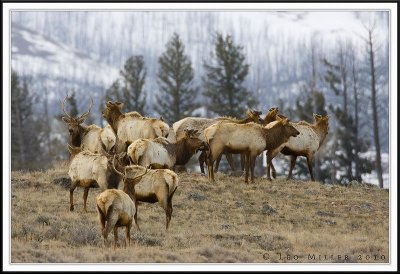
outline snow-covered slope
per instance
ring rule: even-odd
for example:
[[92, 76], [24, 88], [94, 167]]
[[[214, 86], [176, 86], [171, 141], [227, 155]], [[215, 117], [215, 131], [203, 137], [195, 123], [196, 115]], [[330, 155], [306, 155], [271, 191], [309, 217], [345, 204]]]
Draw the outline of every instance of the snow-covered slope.
[[82, 53], [75, 49], [61, 43], [53, 40], [32, 30], [13, 23], [12, 26], [12, 53], [11, 57], [12, 61], [12, 69], [23, 75], [28, 75], [33, 78], [33, 83], [36, 88], [40, 83], [37, 81], [45, 81], [46, 87], [52, 89], [51, 97], [62, 87], [69, 89], [73, 88], [80, 89], [84, 86], [88, 89], [105, 86], [109, 86], [118, 76], [118, 69], [105, 64], [91, 56]]

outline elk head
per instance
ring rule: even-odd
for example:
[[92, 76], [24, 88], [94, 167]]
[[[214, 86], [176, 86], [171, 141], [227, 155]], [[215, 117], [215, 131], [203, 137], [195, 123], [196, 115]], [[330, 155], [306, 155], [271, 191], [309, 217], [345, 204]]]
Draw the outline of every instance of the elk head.
[[313, 114], [314, 119], [316, 124], [327, 134], [328, 134], [329, 128], [329, 116], [327, 115], [323, 116], [318, 114]]
[[263, 121], [260, 116], [262, 113], [260, 111], [252, 110], [254, 109], [249, 109], [246, 111], [246, 115], [254, 121], [252, 122], [258, 123], [262, 123]]
[[280, 123], [283, 125], [284, 131], [288, 134], [285, 134], [286, 136], [295, 137], [299, 135], [301, 133], [289, 122], [288, 118], [284, 118], [286, 119], [281, 119], [279, 123]]
[[67, 98], [67, 97], [61, 102], [61, 106], [62, 110], [66, 116], [63, 116], [62, 119], [68, 126], [68, 130], [72, 140], [72, 144], [76, 146], [80, 146], [80, 141], [81, 143], [80, 136], [82, 128], [81, 125], [86, 119], [90, 112], [93, 105], [93, 100], [91, 97], [91, 102], [88, 111], [77, 117], [72, 117], [65, 111], [65, 107], [64, 105]]
[[185, 134], [186, 143], [190, 148], [194, 148], [196, 152], [200, 150], [204, 150], [206, 147], [206, 146], [205, 142], [199, 139], [200, 132], [197, 131], [199, 130], [193, 129], [186, 129], [184, 130]]

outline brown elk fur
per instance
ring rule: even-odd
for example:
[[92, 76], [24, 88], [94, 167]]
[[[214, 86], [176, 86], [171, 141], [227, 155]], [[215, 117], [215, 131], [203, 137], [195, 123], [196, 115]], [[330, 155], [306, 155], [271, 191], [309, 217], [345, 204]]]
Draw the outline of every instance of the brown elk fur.
[[138, 164], [144, 166], [150, 166], [153, 168], [168, 168], [172, 169], [175, 165], [185, 165], [194, 153], [195, 154], [198, 150], [205, 148], [205, 143], [198, 138], [199, 134], [196, 130], [187, 130], [185, 136], [174, 143], [173, 143], [162, 137], [154, 139], [139, 139], [130, 144], [127, 150], [128, 156], [132, 164]]
[[110, 125], [114, 131], [117, 137], [116, 146], [116, 153], [126, 151], [126, 144], [134, 141], [140, 138], [146, 138], [153, 139], [159, 137], [166, 137], [169, 132], [169, 127], [166, 123], [159, 119], [143, 117], [138, 112], [132, 112], [124, 114], [122, 112], [123, 103], [107, 101], [106, 108], [102, 111], [102, 115]]
[[[148, 170], [144, 167], [136, 165], [125, 166], [124, 173], [126, 174], [124, 178], [124, 191], [130, 196], [135, 198], [136, 211], [138, 202], [154, 203], [158, 202], [163, 208], [166, 214], [166, 229], [168, 229], [172, 215], [173, 208], [172, 207], [172, 198], [179, 184], [179, 179], [176, 173], [168, 169], [164, 169]], [[148, 171], [140, 178], [136, 178], [138, 173], [143, 173], [144, 168]], [[137, 228], [139, 228], [136, 217], [135, 218]]]
[[[290, 155], [291, 157], [290, 167], [287, 179], [292, 179], [292, 172], [296, 162], [297, 157], [300, 156], [306, 157], [311, 180], [314, 181], [313, 168], [312, 164], [314, 155], [318, 150], [324, 141], [328, 133], [329, 129], [329, 117], [316, 114], [314, 114], [314, 120], [315, 120], [313, 124], [303, 121], [291, 124], [301, 133], [295, 138], [290, 138], [287, 144], [282, 148], [281, 153], [285, 155]], [[274, 174], [275, 172], [275, 168], [271, 163], [271, 168]]]
[[232, 123], [218, 123], [207, 128], [204, 133], [209, 147], [208, 163], [209, 169], [209, 180], [214, 181], [214, 173], [212, 169], [210, 170], [214, 162], [222, 152], [239, 153], [246, 153], [246, 158], [245, 169], [246, 167], [245, 181], [247, 184], [248, 180], [249, 168], [251, 171], [251, 182], [254, 182], [254, 166], [256, 157], [265, 150], [268, 150], [268, 156], [267, 163], [268, 167], [274, 155], [269, 151], [272, 151], [286, 142], [292, 136], [296, 136], [299, 132], [284, 119], [276, 123], [270, 128], [266, 128], [254, 123], [240, 125]]
[[[197, 117], [187, 117], [181, 120], [174, 123], [173, 128], [176, 135], [177, 140], [183, 137], [185, 133], [184, 130], [189, 129], [196, 129], [200, 133], [199, 138], [205, 142], [204, 129], [216, 123], [221, 122], [231, 122], [240, 124], [252, 122], [261, 123], [262, 121], [260, 117], [261, 112], [253, 110], [247, 110], [246, 113], [247, 117], [241, 120], [236, 118], [223, 116], [224, 117], [213, 118], [213, 119]], [[204, 164], [206, 160], [206, 155], [204, 151], [203, 151], [198, 158], [200, 167], [202, 173], [204, 173]], [[235, 169], [234, 163], [232, 155], [228, 153], [224, 153], [229, 164], [232, 170], [236, 170]], [[222, 153], [217, 162], [215, 168], [217, 171], [220, 159], [221, 161]]]
[[[68, 144], [68, 149], [71, 155], [69, 169], [68, 173], [71, 179], [70, 194], [70, 210], [74, 211], [73, 194], [76, 187], [79, 186], [84, 188], [84, 193], [83, 197], [84, 205], [84, 211], [87, 212], [86, 203], [89, 189], [97, 186], [102, 189], [117, 188], [121, 179], [120, 175], [114, 172], [111, 165], [111, 158], [100, 154], [95, 154], [89, 151], [82, 151], [82, 149], [78, 147], [72, 147]], [[125, 154], [120, 154], [119, 157], [123, 158]]]
[[91, 101], [91, 105], [89, 108], [89, 110], [82, 115], [77, 117], [72, 117], [66, 113], [64, 107], [64, 103], [67, 98], [65, 98], [61, 105], [62, 109], [66, 116], [62, 116], [62, 120], [68, 125], [68, 129], [70, 137], [70, 142], [72, 146], [78, 147], [82, 147], [82, 149], [92, 151], [90, 152], [97, 153], [106, 154], [114, 147], [115, 143], [115, 136], [112, 136], [113, 133], [108, 132], [106, 128], [101, 128], [95, 125], [86, 126], [82, 124], [90, 113], [91, 107], [94, 101]]

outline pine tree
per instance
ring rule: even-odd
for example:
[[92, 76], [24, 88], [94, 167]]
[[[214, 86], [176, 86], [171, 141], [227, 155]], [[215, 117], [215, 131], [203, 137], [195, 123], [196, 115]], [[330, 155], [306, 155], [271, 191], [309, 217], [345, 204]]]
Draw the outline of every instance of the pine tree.
[[121, 77], [115, 80], [110, 87], [106, 91], [105, 97], [105, 101], [119, 101], [124, 103], [124, 108], [128, 111], [137, 111], [144, 116], [145, 112], [146, 97], [143, 89], [145, 84], [146, 72], [144, 60], [143, 56], [139, 55], [132, 56], [125, 62], [124, 67], [120, 72]]
[[[349, 82], [348, 78], [352, 78], [354, 88], [356, 79], [353, 71], [353, 77], [349, 77], [348, 64], [344, 62], [348, 57], [348, 53], [340, 49], [338, 58], [339, 64], [334, 64], [325, 59], [323, 61], [326, 68], [325, 80], [335, 94], [343, 97], [343, 105], [335, 105], [331, 104], [329, 107], [336, 121], [335, 138], [336, 143], [333, 146], [332, 152], [336, 160], [336, 165], [335, 169], [342, 170], [339, 181], [345, 183], [354, 179], [361, 180], [361, 174], [371, 172], [371, 164], [368, 160], [361, 157], [360, 153], [365, 152], [368, 147], [368, 142], [358, 136], [358, 119], [356, 115], [354, 118], [349, 110], [350, 104], [348, 103], [354, 102], [354, 107], [358, 108], [358, 101], [356, 95], [353, 102], [348, 99], [347, 88]], [[357, 95], [357, 91], [353, 89], [353, 94]], [[346, 55], [345, 57], [341, 55]]]
[[[295, 117], [299, 120], [302, 120], [310, 123], [314, 122], [313, 113], [321, 115], [327, 115], [326, 106], [324, 93], [320, 90], [317, 73], [318, 69], [318, 61], [320, 53], [315, 40], [311, 40], [311, 45], [309, 53], [309, 57], [307, 57], [307, 65], [310, 69], [309, 74], [309, 78], [302, 88], [302, 92], [296, 100], [294, 108], [289, 109], [289, 111], [283, 111], [283, 113], [289, 117]], [[327, 145], [327, 139], [324, 144], [313, 157], [313, 169], [316, 181], [324, 181], [331, 176], [326, 168], [321, 167], [321, 162], [327, 162], [327, 155], [323, 155]], [[309, 174], [307, 163], [305, 158], [301, 157], [299, 158], [302, 159], [297, 161], [297, 165], [294, 171], [298, 174], [308, 178]]]
[[70, 106], [69, 107], [68, 106], [66, 110], [67, 112], [69, 108], [69, 115], [72, 117], [77, 117], [78, 115], [78, 111], [77, 102], [75, 96], [75, 91], [72, 91], [70, 95], [67, 96], [66, 104]]
[[146, 70], [144, 66], [144, 60], [143, 56], [132, 56], [125, 62], [124, 69], [120, 71], [123, 80], [122, 93], [122, 102], [124, 102], [124, 107], [129, 111], [136, 111], [144, 115], [144, 109], [146, 98], [143, 88], [144, 84], [145, 84]]
[[188, 116], [192, 116], [195, 109], [199, 107], [199, 105], [196, 101], [196, 96], [199, 88], [193, 86], [194, 75], [190, 58], [184, 52], [185, 48], [178, 34], [174, 33], [170, 41], [166, 45], [166, 51], [161, 56], [158, 61], [159, 65], [158, 79], [158, 83], [160, 87], [160, 94], [156, 96], [158, 104], [155, 106], [156, 110], [167, 122], [172, 123]]
[[110, 88], [107, 89], [105, 95], [105, 101], [122, 101], [122, 98], [120, 98], [120, 89], [121, 89], [119, 81], [121, 81], [118, 79], [114, 81], [110, 87]]
[[235, 45], [230, 34], [224, 38], [222, 34], [217, 33], [215, 51], [210, 62], [204, 64], [206, 75], [203, 79], [204, 85], [204, 96], [209, 99], [208, 110], [220, 115], [237, 116], [242, 116], [246, 109], [254, 107], [258, 104], [252, 93], [243, 86], [249, 70], [249, 65], [245, 61], [245, 57], [243, 53], [243, 47], [239, 45]]
[[34, 114], [33, 111], [33, 106], [36, 101], [33, 95], [29, 92], [27, 78], [22, 78], [22, 83], [16, 72], [12, 71], [11, 80], [11, 166], [12, 170], [37, 168], [40, 167], [44, 167], [41, 159], [43, 154], [40, 147], [41, 141], [44, 137], [42, 125]]

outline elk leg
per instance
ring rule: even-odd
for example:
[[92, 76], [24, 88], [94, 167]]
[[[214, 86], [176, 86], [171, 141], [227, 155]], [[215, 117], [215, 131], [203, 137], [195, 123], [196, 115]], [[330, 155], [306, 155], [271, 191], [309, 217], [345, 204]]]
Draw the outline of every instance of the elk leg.
[[135, 225], [138, 231], [141, 231], [138, 224], [137, 217], [138, 208], [137, 205], [138, 204], [136, 200], [135, 202], [135, 213], [134, 215]]
[[87, 213], [87, 206], [86, 208], [88, 194], [89, 190], [89, 187], [85, 187], [87, 188], [84, 188], [83, 200], [84, 202], [84, 212]]
[[213, 168], [214, 162], [212, 159], [212, 156], [210, 155], [207, 161], [208, 161], [207, 167], [208, 169], [209, 181], [213, 182], [215, 181], [214, 176], [214, 172]]
[[125, 228], [125, 249], [127, 245], [127, 242], [129, 247], [130, 245], [130, 232], [132, 224], [132, 220], [131, 219], [129, 223]]
[[267, 176], [268, 180], [271, 180], [271, 171], [272, 161], [279, 153], [281, 149], [282, 148], [277, 148], [277, 149], [270, 151], [268, 151], [267, 156], [267, 172], [268, 172]]
[[250, 157], [249, 153], [246, 153], [245, 160], [245, 183], [248, 183], [249, 168], [250, 166]]
[[272, 176], [275, 180], [276, 178], [276, 171], [274, 166], [271, 160], [271, 164], [270, 168], [271, 167]]
[[267, 180], [271, 181], [270, 170], [272, 168], [270, 168], [272, 160], [272, 151], [268, 151], [267, 154], [267, 165], [266, 169], [267, 173]]
[[312, 182], [313, 181], [315, 181], [313, 174], [313, 169], [312, 160], [312, 156], [307, 156], [307, 161], [308, 167], [310, 174]]
[[206, 160], [206, 152], [204, 151], [202, 151], [198, 159], [201, 171], [201, 173], [205, 174], [204, 167], [204, 163]]
[[220, 154], [216, 160], [215, 165], [214, 172], [217, 172], [219, 167], [219, 164], [222, 158], [222, 154]]
[[232, 171], [235, 171], [235, 165], [233, 157], [231, 153], [226, 153], [225, 156]]
[[118, 239], [118, 227], [116, 226], [115, 225], [113, 230], [114, 232], [114, 250], [115, 250], [117, 245]]
[[242, 153], [240, 155], [241, 169], [242, 172], [245, 168], [245, 155], [246, 154]]
[[[165, 197], [161, 199], [160, 198], [159, 202], [163, 208], [165, 212], [166, 216], [166, 230], [168, 229], [170, 220], [171, 218], [170, 212], [169, 208], [168, 197]], [[168, 189], [166, 186], [165, 193], [168, 193]]]
[[73, 181], [72, 183], [71, 181], [70, 194], [70, 211], [73, 211], [74, 209], [73, 197], [73, 193], [79, 182], [80, 181]]
[[256, 157], [252, 156], [250, 158], [251, 174], [251, 183], [254, 183], [254, 175], [255, 161]]
[[290, 180], [288, 179], [292, 179], [292, 172], [294, 168], [296, 162], [297, 156], [293, 155], [291, 155], [291, 158], [290, 167], [287, 179]]

